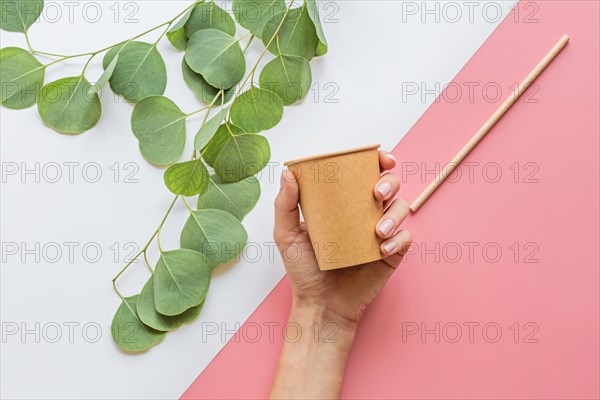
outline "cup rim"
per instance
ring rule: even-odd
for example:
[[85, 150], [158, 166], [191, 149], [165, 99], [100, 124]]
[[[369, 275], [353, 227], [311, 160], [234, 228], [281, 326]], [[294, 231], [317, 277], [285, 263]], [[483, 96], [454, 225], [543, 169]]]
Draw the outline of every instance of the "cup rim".
[[296, 164], [308, 161], [316, 160], [317, 159], [326, 158], [348, 154], [358, 152], [379, 148], [381, 144], [372, 144], [370, 145], [362, 146], [349, 149], [312, 156], [295, 159], [284, 162], [284, 166], [288, 167]]

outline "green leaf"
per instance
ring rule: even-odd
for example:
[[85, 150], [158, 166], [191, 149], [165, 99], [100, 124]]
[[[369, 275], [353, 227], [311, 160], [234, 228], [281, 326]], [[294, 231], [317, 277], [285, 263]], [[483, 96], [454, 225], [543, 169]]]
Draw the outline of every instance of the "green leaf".
[[154, 45], [149, 43], [137, 41], [133, 41], [114, 47], [107, 52], [103, 60], [103, 67], [106, 69], [116, 55], [119, 54], [119, 58], [114, 71], [109, 81], [111, 89], [116, 93], [123, 96], [127, 100], [131, 102], [138, 102], [147, 96], [158, 95], [162, 95], [165, 90], [167, 81], [166, 68], [162, 57]]
[[116, 66], [119, 56], [117, 54], [110, 63], [101, 75], [95, 84], [91, 86], [88, 91], [88, 95], [91, 95], [100, 91], [102, 88], [108, 81], [112, 75]]
[[254, 134], [243, 134], [239, 135], [230, 135], [215, 160], [214, 167], [216, 173], [223, 182], [236, 182], [250, 176], [254, 175], [264, 168], [270, 159], [270, 149], [269, 144], [266, 138], [260, 135]]
[[307, 95], [312, 82], [312, 78], [310, 66], [307, 60], [301, 57], [280, 55], [265, 65], [260, 75], [259, 82], [261, 87], [275, 93], [282, 101], [284, 105], [290, 105], [303, 98]]
[[36, 103], [37, 96], [43, 85], [45, 70], [45, 66], [40, 63], [35, 57], [28, 52], [20, 48], [14, 47], [0, 48], [0, 103], [9, 108], [14, 109], [22, 109], [30, 107]]
[[169, 190], [175, 194], [185, 196], [191, 196], [202, 193], [207, 187], [209, 178], [207, 169], [201, 159], [199, 158], [190, 161], [174, 164], [172, 165], [165, 171], [164, 178], [165, 183]]
[[230, 135], [237, 135], [245, 133], [242, 129], [234, 125], [230, 124], [222, 124], [217, 130], [213, 137], [209, 142], [202, 150], [202, 156], [206, 163], [210, 166], [214, 168], [214, 164], [223, 146], [227, 141]]
[[188, 249], [179, 249], [171, 251], [162, 252], [154, 273], [154, 298], [156, 311], [165, 316], [176, 316], [193, 307], [200, 305], [204, 300], [209, 287], [211, 276], [211, 270], [204, 255], [196, 251]]
[[[314, 24], [310, 17], [306, 6], [302, 6], [290, 10], [277, 35], [277, 39], [272, 41], [268, 48], [270, 52], [277, 55], [282, 54], [302, 57], [310, 61], [316, 54], [317, 45], [319, 41]], [[263, 42], [266, 46], [274, 35], [286, 12], [281, 12], [270, 19], [265, 25], [262, 36]]]
[[274, 93], [264, 89], [260, 89], [253, 86], [235, 99], [231, 109], [230, 118], [233, 124], [241, 128], [248, 133], [255, 133], [272, 128], [281, 120], [284, 108], [282, 100]]
[[222, 182], [217, 175], [211, 175], [207, 189], [199, 195], [197, 206], [198, 210], [207, 209], [219, 209], [227, 212], [233, 215], [241, 221], [254, 207], [258, 201], [261, 192], [259, 180], [252, 176], [234, 183], [228, 183]]
[[195, 137], [194, 144], [195, 149], [201, 151], [210, 141], [217, 131], [220, 125], [223, 121], [227, 115], [229, 109], [228, 107], [224, 107], [215, 115], [201, 126], [198, 132]]
[[[193, 92], [206, 104], [210, 104], [218, 94], [220, 90], [208, 84], [204, 78], [199, 74], [193, 71], [188, 65], [184, 58], [182, 61], [182, 73], [184, 81]], [[226, 103], [231, 99], [235, 92], [235, 88], [224, 90], [224, 99], [217, 99], [216, 104]]]
[[101, 115], [101, 105], [100, 100], [97, 94], [88, 95], [91, 84], [82, 76], [64, 78], [50, 83], [43, 87], [39, 95], [38, 102], [38, 111], [44, 123], [50, 127], [61, 133], [78, 134], [86, 131], [94, 127], [99, 120]]
[[134, 108], [131, 119], [132, 131], [138, 139], [141, 153], [149, 162], [159, 165], [167, 165], [177, 161], [184, 149], [186, 138], [185, 120], [186, 116], [171, 100], [163, 96], [151, 96], [140, 101]]
[[242, 251], [247, 241], [247, 233], [239, 220], [232, 215], [222, 210], [211, 209], [207, 210], [200, 210], [192, 212], [182, 231], [180, 240], [182, 248], [192, 249], [206, 255], [209, 260], [209, 265], [213, 268], [234, 258]]
[[204, 302], [197, 306], [192, 307], [178, 315], [172, 316], [164, 316], [156, 311], [154, 299], [154, 276], [152, 275], [144, 286], [138, 298], [136, 310], [140, 320], [146, 325], [154, 329], [161, 331], [171, 331], [177, 329], [183, 325], [190, 323], [196, 320], [203, 306]]
[[44, 6], [44, 0], [2, 0], [0, 3], [0, 29], [7, 31], [25, 33], [38, 18], [40, 15]]
[[185, 25], [189, 19], [191, 14], [192, 10], [190, 10], [183, 15], [177, 22], [176, 24], [172, 26], [166, 34], [169, 41], [173, 46], [176, 50], [184, 51], [187, 45], [188, 38], [185, 29]]
[[158, 331], [142, 323], [136, 311], [138, 299], [138, 294], [130, 297], [125, 297], [118, 308], [112, 321], [111, 330], [112, 336], [114, 341], [118, 347], [125, 351], [138, 352], [144, 351], [164, 340], [165, 332]]
[[223, 9], [213, 2], [201, 3], [194, 8], [188, 21], [184, 27], [189, 38], [197, 31], [207, 29], [214, 29], [222, 31], [231, 36], [234, 36], [236, 32], [236, 26], [231, 16]]
[[219, 89], [228, 89], [232, 87], [242, 79], [246, 69], [245, 59], [243, 53], [239, 44], [239, 40], [221, 31], [214, 29], [204, 29], [196, 32], [190, 38], [186, 49], [185, 58], [188, 64], [192, 70], [202, 75], [207, 82], [212, 86]]
[[316, 56], [321, 56], [327, 53], [328, 49], [328, 45], [325, 36], [320, 17], [316, 0], [306, 0], [306, 4], [308, 11], [309, 16], [313, 22], [315, 27], [318, 38], [318, 43], [316, 51]]
[[265, 24], [269, 19], [271, 17], [286, 9], [286, 5], [284, 0], [233, 0], [233, 11], [237, 21], [243, 27], [247, 29], [255, 36], [260, 39], [262, 39], [262, 35]]

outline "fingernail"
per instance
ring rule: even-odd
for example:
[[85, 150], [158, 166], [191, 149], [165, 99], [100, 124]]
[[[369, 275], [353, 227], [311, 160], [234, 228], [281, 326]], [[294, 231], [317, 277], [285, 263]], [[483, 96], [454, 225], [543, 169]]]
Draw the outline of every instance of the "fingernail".
[[283, 189], [286, 177], [286, 174], [287, 170], [283, 170], [280, 179], [280, 191], [284, 190]]
[[391, 184], [387, 182], [382, 182], [377, 188], [377, 190], [384, 198], [391, 193], [392, 188]]
[[397, 161], [396, 160], [393, 154], [388, 152], [387, 154], [386, 152], [386, 157], [393, 160], [393, 161]]
[[383, 245], [383, 248], [386, 254], [392, 254], [396, 248], [396, 243], [392, 241], [388, 242]]
[[393, 228], [394, 224], [392, 220], [390, 219], [386, 219], [379, 225], [378, 230], [385, 236], [386, 236], [390, 234]]

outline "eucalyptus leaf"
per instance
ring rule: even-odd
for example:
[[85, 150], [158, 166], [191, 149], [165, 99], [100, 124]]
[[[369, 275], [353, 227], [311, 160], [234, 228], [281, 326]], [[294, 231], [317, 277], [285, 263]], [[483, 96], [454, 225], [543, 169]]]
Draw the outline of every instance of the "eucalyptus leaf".
[[243, 53], [239, 44], [239, 40], [219, 30], [213, 29], [204, 29], [196, 32], [190, 37], [185, 55], [185, 59], [192, 70], [202, 75], [207, 82], [212, 86], [219, 89], [228, 89], [232, 87], [242, 79], [246, 69], [246, 63]]
[[45, 70], [45, 66], [40, 63], [33, 55], [23, 49], [15, 47], [0, 48], [0, 103], [9, 108], [14, 109], [22, 109], [30, 107], [35, 104], [37, 100], [37, 96], [43, 85]]
[[205, 29], [217, 29], [231, 36], [234, 36], [236, 32], [236, 26], [231, 16], [224, 10], [212, 1], [207, 3], [205, 2], [199, 4], [194, 8], [188, 21], [185, 25], [185, 29], [188, 37], [190, 37], [197, 31]]
[[164, 316], [156, 311], [154, 299], [154, 276], [152, 275], [144, 286], [138, 298], [136, 310], [140, 320], [146, 325], [159, 331], [170, 331], [175, 330], [185, 324], [188, 324], [196, 320], [203, 306], [204, 302], [197, 306], [192, 307], [178, 315], [172, 316]]
[[232, 215], [224, 211], [215, 209], [206, 209], [192, 212], [182, 231], [180, 240], [182, 248], [192, 249], [205, 255], [209, 260], [209, 265], [213, 268], [234, 258], [241, 253], [247, 241], [247, 233], [239, 220]]
[[44, 86], [41, 91], [38, 98], [38, 111], [44, 123], [50, 127], [61, 133], [78, 134], [86, 131], [94, 127], [99, 120], [101, 115], [101, 105], [99, 97], [96, 93], [88, 95], [91, 84], [86, 80], [84, 76], [77, 76], [64, 78], [50, 83]]
[[241, 128], [247, 133], [255, 133], [272, 128], [281, 120], [284, 108], [282, 100], [273, 92], [253, 86], [236, 98], [231, 107], [230, 117], [233, 124]]
[[119, 57], [114, 71], [109, 80], [111, 89], [116, 93], [123, 96], [127, 100], [131, 102], [138, 102], [147, 96], [158, 95], [162, 95], [165, 90], [167, 81], [166, 68], [162, 57], [156, 48], [156, 45], [139, 41], [132, 41], [114, 47], [107, 52], [103, 60], [103, 66], [106, 70], [114, 57], [119, 53]]
[[192, 10], [189, 10], [178, 20], [176, 24], [172, 26], [166, 34], [169, 41], [173, 46], [176, 50], [184, 51], [186, 47], [188, 39], [185, 29], [185, 25], [189, 19], [192, 12]]
[[328, 45], [325, 36], [320, 17], [318, 7], [317, 0], [306, 0], [306, 6], [308, 10], [309, 16], [313, 22], [315, 27], [318, 38], [318, 43], [316, 51], [316, 56], [321, 56], [327, 53], [328, 49]]
[[43, 10], [44, 4], [44, 0], [2, 0], [0, 3], [0, 29], [7, 31], [25, 33], [38, 18]]
[[217, 131], [220, 125], [223, 121], [227, 115], [229, 109], [228, 107], [224, 107], [215, 115], [203, 124], [200, 128], [198, 132], [195, 137], [194, 144], [195, 149], [201, 151], [209, 142], [213, 137]]
[[135, 295], [130, 297], [125, 297], [118, 308], [112, 321], [111, 330], [112, 336], [114, 341], [118, 347], [125, 351], [138, 352], [144, 351], [157, 344], [163, 340], [166, 332], [162, 332], [145, 325], [140, 319], [136, 310], [139, 295]]
[[211, 175], [206, 190], [199, 195], [197, 206], [198, 210], [209, 209], [219, 209], [227, 212], [233, 215], [241, 221], [254, 207], [258, 201], [261, 191], [260, 184], [257, 178], [252, 176], [234, 183], [226, 183], [222, 181], [215, 175]]
[[284, 0], [233, 0], [233, 11], [237, 21], [243, 27], [247, 29], [255, 36], [260, 39], [262, 39], [262, 35], [265, 24], [269, 19], [271, 17], [286, 9], [286, 5]]
[[215, 172], [223, 182], [236, 182], [257, 173], [266, 166], [270, 158], [270, 149], [269, 144], [266, 138], [257, 134], [242, 134], [238, 135], [230, 135], [222, 147], [215, 161], [214, 166]]
[[260, 86], [276, 94], [282, 101], [284, 105], [290, 105], [303, 98], [308, 94], [312, 82], [312, 78], [310, 66], [307, 60], [301, 57], [280, 55], [266, 64], [261, 72], [259, 80]]
[[[272, 41], [268, 48], [270, 52], [277, 55], [282, 54], [302, 57], [310, 61], [315, 56], [319, 40], [317, 36], [315, 25], [308, 14], [308, 10], [306, 6], [291, 9], [287, 15], [277, 35], [277, 39]], [[267, 45], [275, 35], [280, 24], [286, 13], [282, 12], [270, 18], [265, 25], [262, 36], [263, 44]]]
[[101, 75], [94, 85], [92, 85], [88, 91], [88, 95], [91, 95], [100, 91], [104, 85], [108, 82], [113, 73], [119, 58], [118, 53], [110, 63]]
[[214, 168], [214, 164], [221, 150], [226, 142], [228, 141], [229, 135], [237, 135], [245, 133], [242, 129], [234, 125], [230, 124], [222, 124], [217, 130], [209, 142], [202, 150], [202, 156], [206, 163], [210, 166]]
[[[195, 72], [189, 67], [185, 59], [182, 59], [182, 73], [184, 81], [188, 86], [204, 103], [209, 104], [213, 101], [221, 89], [218, 89], [208, 84], [202, 75]], [[235, 93], [235, 88], [231, 88], [223, 91], [224, 99], [218, 98], [215, 104], [226, 103], [230, 100]]]
[[179, 158], [184, 149], [186, 139], [185, 114], [169, 99], [163, 96], [151, 96], [140, 101], [134, 108], [131, 119], [131, 124], [133, 132], [138, 139], [141, 153], [149, 162], [159, 165], [167, 165], [173, 163]]
[[154, 274], [154, 298], [156, 311], [165, 316], [176, 316], [193, 307], [200, 305], [204, 300], [209, 287], [211, 276], [211, 269], [204, 255], [196, 251], [188, 249], [179, 249], [171, 251], [161, 252], [160, 258], [156, 266]]
[[165, 171], [164, 178], [165, 183], [169, 190], [175, 194], [185, 196], [192, 196], [202, 193], [207, 187], [209, 178], [207, 169], [201, 159], [199, 158], [190, 161], [174, 164], [172, 165]]

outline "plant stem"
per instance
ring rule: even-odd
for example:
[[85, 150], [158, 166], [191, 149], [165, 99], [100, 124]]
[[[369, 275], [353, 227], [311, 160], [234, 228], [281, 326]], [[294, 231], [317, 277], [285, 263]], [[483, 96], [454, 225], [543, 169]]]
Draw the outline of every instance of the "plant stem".
[[254, 35], [251, 35], [249, 40], [245, 46], [243, 50], [243, 52], [244, 54], [249, 47], [255, 37]]
[[94, 56], [105, 51], [124, 43], [132, 41], [138, 38], [156, 30], [164, 26], [168, 26], [166, 29], [156, 42], [155, 45], [160, 41], [174, 21], [184, 14], [186, 12], [197, 5], [197, 4], [203, 0], [195, 0], [192, 4], [179, 13], [174, 17], [169, 20], [130, 38], [111, 45], [95, 51], [88, 52], [70, 55], [66, 55], [34, 50], [31, 45], [27, 33], [25, 35], [28, 46], [31, 52], [43, 55], [58, 57], [60, 57], [60, 59], [46, 65], [48, 66], [67, 59], [86, 56]]

